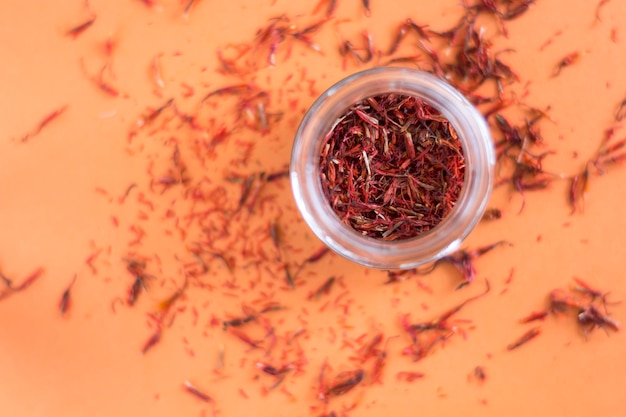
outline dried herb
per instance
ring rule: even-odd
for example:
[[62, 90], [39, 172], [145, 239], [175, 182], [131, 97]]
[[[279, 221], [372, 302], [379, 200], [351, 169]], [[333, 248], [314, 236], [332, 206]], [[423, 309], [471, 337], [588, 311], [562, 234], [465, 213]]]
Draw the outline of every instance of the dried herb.
[[401, 371], [396, 374], [396, 379], [401, 380], [403, 380], [410, 383], [418, 379], [424, 378], [424, 374], [420, 372], [402, 371]]
[[548, 314], [548, 311], [539, 311], [537, 312], [533, 312], [527, 316], [521, 319], [520, 318], [520, 323], [527, 323], [535, 321], [544, 321]]
[[484, 367], [480, 366], [476, 366], [474, 369], [473, 374], [475, 378], [480, 382], [478, 383], [484, 383], [487, 377], [486, 376], [485, 370]]
[[601, 8], [607, 4], [611, 0], [599, 0], [598, 4], [596, 5], [595, 16], [595, 21], [593, 22], [599, 22], [601, 21], [600, 14]]
[[329, 294], [332, 287], [335, 282], [335, 277], [330, 277], [315, 291], [311, 294], [309, 295], [308, 299], [311, 300], [315, 300], [319, 299], [322, 295], [327, 294]]
[[44, 117], [37, 125], [33, 130], [21, 138], [21, 142], [27, 142], [31, 138], [39, 134], [41, 130], [58, 117], [65, 112], [68, 106], [66, 105], [60, 108], [53, 111]]
[[142, 354], [144, 354], [144, 355], [151, 349], [160, 342], [162, 334], [162, 327], [160, 323], [159, 323], [156, 329], [144, 344], [141, 350]]
[[481, 220], [486, 221], [498, 220], [502, 217], [502, 213], [500, 209], [496, 208], [488, 208], [483, 215]]
[[[550, 310], [554, 313], [566, 314], [571, 313], [575, 318], [585, 337], [597, 327], [602, 328], [606, 330], [619, 331], [620, 327], [619, 323], [609, 316], [607, 306], [612, 303], [608, 303], [607, 298], [608, 292], [604, 292], [596, 288], [579, 278], [574, 278], [574, 282], [578, 285], [569, 291], [558, 288], [551, 291], [549, 295], [549, 304]], [[604, 313], [600, 311], [599, 305], [603, 307]]]
[[516, 349], [520, 347], [540, 334], [540, 327], [536, 327], [529, 330], [516, 340], [508, 345], [507, 346], [507, 350], [511, 351]]
[[439, 264], [450, 264], [463, 274], [463, 280], [457, 287], [458, 290], [474, 281], [476, 274], [476, 270], [473, 261], [479, 257], [491, 251], [497, 247], [504, 244], [512, 245], [508, 242], [504, 241], [500, 241], [489, 245], [469, 250], [460, 250], [450, 255], [444, 257], [438, 260], [428, 269], [424, 271], [418, 271], [419, 273], [424, 274], [431, 273]]
[[364, 236], [390, 241], [412, 238], [430, 230], [442, 221], [454, 207], [464, 181], [464, 158], [460, 143], [454, 129], [441, 113], [416, 97], [393, 94], [388, 94], [368, 98], [355, 104], [339, 117], [325, 139], [320, 158], [320, 177], [323, 189], [330, 205], [342, 221]]
[[469, 303], [474, 301], [486, 295], [490, 290], [490, 286], [488, 281], [486, 281], [486, 288], [484, 292], [471, 297], [428, 322], [410, 323], [406, 315], [401, 319], [401, 323], [407, 334], [411, 337], [412, 343], [404, 352], [411, 355], [415, 361], [422, 359], [438, 344], [444, 342], [458, 332], [458, 328], [454, 324], [450, 322], [450, 319]]
[[80, 24], [70, 29], [66, 32], [67, 36], [72, 37], [70, 38], [75, 39], [83, 33], [94, 24], [96, 20], [96, 19], [95, 15], [87, 20]]
[[292, 370], [292, 365], [285, 365], [278, 368], [266, 363], [262, 362], [258, 362], [254, 365], [263, 372], [270, 375], [275, 376], [280, 376]]
[[332, 383], [327, 386], [325, 393], [326, 397], [339, 396], [344, 394], [350, 391], [362, 382], [364, 375], [364, 371], [361, 369], [350, 371], [345, 371], [340, 373], [333, 379]]
[[13, 285], [13, 280], [8, 278], [4, 274], [0, 274], [0, 276], [4, 284], [5, 288], [0, 291], [0, 300], [14, 294], [15, 293], [23, 291], [30, 287], [34, 282], [40, 278], [44, 271], [44, 268], [39, 267], [30, 274], [18, 285]]
[[625, 118], [626, 116], [626, 98], [619, 103], [615, 115], [615, 119], [618, 123], [619, 122]]
[[127, 295], [127, 301], [128, 305], [132, 306], [137, 300], [141, 291], [147, 289], [146, 280], [149, 276], [147, 275], [145, 270], [147, 266], [146, 262], [144, 261], [129, 258], [126, 259], [127, 265], [127, 270], [134, 278], [133, 284], [129, 287]]
[[598, 327], [618, 331], [620, 328], [620, 324], [608, 316], [600, 312], [596, 306], [592, 305], [589, 305], [580, 310], [577, 316], [577, 319], [585, 334], [591, 331], [596, 327]]
[[508, 344], [506, 348], [508, 350], [514, 350], [527, 343], [536, 337], [541, 333], [541, 329], [538, 327], [534, 327], [529, 330], [512, 343]]
[[66, 289], [63, 293], [59, 304], [59, 308], [61, 313], [61, 315], [63, 315], [69, 310], [70, 306], [70, 291], [74, 284], [77, 278], [77, 275], [75, 274], [72, 280]]
[[584, 203], [585, 195], [588, 189], [589, 175], [589, 168], [587, 164], [582, 172], [575, 175], [571, 180], [569, 190], [568, 199], [570, 204], [572, 208], [571, 212], [572, 214], [577, 211], [584, 211]]
[[581, 53], [577, 51], [569, 54], [562, 58], [558, 63], [553, 73], [553, 77], [560, 75], [561, 71], [565, 68], [572, 65], [578, 61], [580, 57]]
[[186, 391], [203, 401], [208, 402], [212, 401], [212, 398], [207, 394], [202, 391], [194, 385], [189, 381], [186, 381], [182, 384]]

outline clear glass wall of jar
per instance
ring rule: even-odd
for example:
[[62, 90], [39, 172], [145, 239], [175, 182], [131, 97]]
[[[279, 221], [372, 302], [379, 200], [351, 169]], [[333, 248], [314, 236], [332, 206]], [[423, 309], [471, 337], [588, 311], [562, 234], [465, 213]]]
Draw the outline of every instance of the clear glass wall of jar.
[[[290, 169], [291, 184], [296, 203], [305, 221], [318, 238], [332, 250], [343, 257], [365, 266], [387, 269], [408, 269], [433, 261], [456, 250], [481, 219], [492, 191], [495, 160], [493, 145], [488, 127], [483, 117], [463, 95], [444, 81], [428, 73], [407, 68], [389, 67], [380, 67], [358, 73], [342, 80], [330, 88], [317, 99], [308, 111], [299, 126], [293, 146]], [[364, 236], [342, 222], [332, 209], [322, 189], [319, 162], [321, 149], [326, 136], [341, 115], [352, 105], [366, 98], [387, 93], [393, 93], [418, 97], [442, 113], [450, 122], [456, 131], [463, 149], [465, 161], [465, 172], [464, 185], [453, 210], [433, 229], [412, 239], [387, 241]]]

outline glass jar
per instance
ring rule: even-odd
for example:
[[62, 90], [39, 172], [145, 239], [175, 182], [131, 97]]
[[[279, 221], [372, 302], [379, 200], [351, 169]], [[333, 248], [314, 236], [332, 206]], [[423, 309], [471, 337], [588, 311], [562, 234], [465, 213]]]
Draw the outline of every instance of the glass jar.
[[[304, 117], [296, 134], [291, 157], [290, 173], [292, 189], [296, 203], [305, 221], [319, 239], [337, 254], [364, 266], [387, 269], [408, 269], [430, 262], [447, 255], [458, 249], [462, 242], [481, 219], [492, 191], [495, 154], [490, 132], [484, 118], [462, 94], [446, 82], [428, 73], [412, 69], [395, 67], [380, 67], [359, 72], [340, 81], [323, 93], [313, 104]], [[435, 228], [412, 239], [387, 241], [364, 236], [342, 221], [333, 210], [323, 192], [320, 176], [320, 154], [324, 139], [339, 118], [349, 107], [366, 98], [387, 93], [393, 93], [418, 97], [443, 114], [456, 131], [463, 150], [465, 161], [465, 175], [463, 187], [454, 208]]]

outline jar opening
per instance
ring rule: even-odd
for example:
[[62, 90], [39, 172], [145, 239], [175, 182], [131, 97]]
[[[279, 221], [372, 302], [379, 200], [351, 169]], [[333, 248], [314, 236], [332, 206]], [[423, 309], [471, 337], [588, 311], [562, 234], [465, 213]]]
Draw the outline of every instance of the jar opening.
[[392, 92], [367, 97], [349, 106], [339, 113], [322, 142], [319, 159], [320, 183], [329, 205], [342, 222], [364, 237], [389, 241], [412, 239], [429, 232], [451, 214], [464, 184], [465, 161], [463, 148], [453, 125], [442, 113], [422, 97]]

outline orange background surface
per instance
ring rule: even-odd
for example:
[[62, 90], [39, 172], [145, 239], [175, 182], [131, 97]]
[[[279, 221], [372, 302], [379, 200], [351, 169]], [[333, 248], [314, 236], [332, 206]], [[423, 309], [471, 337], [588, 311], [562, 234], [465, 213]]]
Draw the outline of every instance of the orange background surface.
[[[280, 180], [265, 194], [268, 203], [255, 215], [243, 212], [228, 230], [235, 237], [218, 247], [234, 264], [232, 274], [218, 258], [207, 259], [209, 273], [193, 281], [175, 306], [175, 320], [164, 330], [161, 342], [143, 356], [140, 349], [155, 329], [148, 315], [183, 283], [182, 264], [195, 262], [189, 251], [201, 231], [197, 225], [176, 227], [164, 214], [169, 207], [181, 216], [190, 211], [180, 185], [161, 194], [150, 191], [147, 168], [164, 173], [176, 140], [194, 178], [224, 185], [227, 194], [199, 208], [211, 209], [238, 201], [242, 186], [224, 178], [286, 169], [297, 124], [317, 94], [348, 74], [363, 68], [349, 61], [344, 69], [336, 48], [341, 38], [356, 39], [364, 29], [371, 31], [378, 46], [387, 48], [400, 21], [410, 17], [433, 28], [450, 27], [460, 14], [459, 1], [372, 1], [372, 17], [364, 16], [359, 1], [340, 1], [334, 22], [314, 36], [322, 54], [298, 45], [278, 51], [275, 67], [268, 68], [260, 57], [260, 69], [242, 79], [264, 86], [271, 94], [267, 112], [283, 113], [266, 134], [243, 128], [206, 151], [204, 165], [192, 158], [198, 133], [172, 120], [165, 130], [145, 128], [129, 143], [128, 135], [147, 108], [156, 108], [172, 96], [184, 112], [193, 112], [204, 93], [243, 81], [239, 78], [218, 73], [217, 49], [250, 41], [269, 18], [285, 14], [304, 25], [314, 21], [309, 2], [273, 1], [198, 1], [183, 17], [183, 2], [162, 0], [152, 9], [140, 1], [90, 1], [90, 9], [97, 17], [93, 25], [74, 40], [65, 33], [91, 16], [81, 0], [22, 2], [5, 0], [0, 22], [0, 272], [18, 281], [40, 266], [46, 271], [28, 290], [0, 300], [0, 414], [7, 416], [89, 416], [246, 415], [297, 416], [322, 415], [325, 405], [317, 399], [318, 375], [324, 359], [335, 374], [361, 366], [350, 360], [360, 335], [383, 332], [389, 339], [387, 362], [380, 385], [366, 381], [347, 395], [331, 399], [325, 412], [345, 410], [356, 404], [350, 416], [432, 416], [623, 415], [626, 404], [622, 389], [626, 385], [625, 332], [595, 331], [585, 339], [571, 317], [550, 317], [541, 324], [541, 336], [510, 353], [504, 348], [531, 326], [519, 324], [519, 318], [545, 307], [548, 293], [555, 288], [569, 288], [575, 276], [610, 292], [609, 300], [626, 300], [624, 273], [626, 169], [617, 166], [591, 178], [584, 213], [571, 214], [567, 202], [567, 181], [554, 181], [548, 190], [527, 193], [525, 210], [518, 214], [521, 198], [506, 187], [496, 189], [490, 205], [503, 209], [503, 220], [480, 224], [465, 243], [469, 248], [505, 239], [514, 246], [498, 248], [477, 261], [478, 281], [462, 291], [453, 291], [460, 278], [452, 268], [440, 267], [432, 274], [385, 286], [386, 273], [362, 268], [333, 255], [303, 269], [294, 291], [285, 287], [281, 268], [247, 266], [244, 251], [276, 257], [266, 224], [278, 218], [286, 261], [295, 266], [320, 246], [296, 212], [287, 180]], [[626, 92], [626, 20], [626, 3], [612, 0], [601, 10], [602, 22], [594, 23], [595, 1], [538, 1], [525, 16], [508, 24], [510, 38], [494, 37], [496, 48], [516, 50], [505, 55], [529, 92], [526, 101], [542, 109], [549, 105], [554, 123], [542, 122], [541, 128], [551, 155], [545, 162], [546, 171], [573, 176], [594, 153]], [[219, 326], [221, 320], [242, 315], [241, 304], [255, 305], [261, 299], [278, 301], [286, 310], [268, 314], [281, 343], [300, 327], [306, 330], [297, 340], [308, 361], [301, 374], [287, 377], [279, 389], [263, 394], [275, 379], [256, 370], [254, 362], [276, 360], [282, 348], [291, 359], [297, 354], [295, 346], [277, 347], [275, 357], [266, 357], [262, 349], [251, 350]], [[481, 290], [486, 277], [492, 283], [492, 293], [461, 311], [468, 337], [457, 336], [417, 363], [400, 353], [408, 341], [398, 321], [403, 312], [426, 321]], [[150, 258], [149, 272], [156, 276], [132, 308], [119, 301], [133, 282], [122, 259], [133, 254]], [[113, 71], [106, 79], [121, 92], [117, 98], [101, 92], [91, 80], [108, 61]], [[20, 141], [46, 114], [67, 105], [67, 110], [24, 144]], [[232, 123], [228, 97], [205, 109], [207, 116]], [[554, 79], [551, 72], [563, 55], [583, 50], [581, 60]], [[341, 284], [316, 302], [306, 298], [332, 274]], [[215, 399], [209, 405], [182, 390], [187, 379]], [[71, 290], [71, 309], [61, 317], [58, 301], [76, 273], [78, 278]], [[425, 377], [409, 384], [394, 377], [400, 371], [422, 372]], [[488, 380], [482, 385], [467, 377], [478, 364], [485, 368]], [[247, 162], [228, 163], [241, 156], [242, 142], [256, 144]], [[626, 305], [608, 306], [615, 320], [626, 323]], [[157, 86], [150, 66], [158, 55], [164, 86]], [[146, 233], [140, 245], [133, 245], [132, 225], [139, 225]], [[255, 339], [264, 339], [264, 330], [257, 322], [246, 329]], [[221, 344], [225, 350], [223, 370], [215, 373]], [[108, 38], [116, 44], [109, 59], [103, 49]], [[119, 200], [131, 183], [138, 183], [122, 205]], [[140, 193], [155, 204], [154, 211], [140, 201]], [[98, 252], [91, 269], [84, 259]], [[540, 51], [541, 45], [560, 31], [551, 44]], [[497, 28], [491, 26], [486, 35], [497, 36]], [[189, 98], [183, 83], [195, 89]]]

